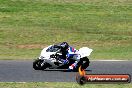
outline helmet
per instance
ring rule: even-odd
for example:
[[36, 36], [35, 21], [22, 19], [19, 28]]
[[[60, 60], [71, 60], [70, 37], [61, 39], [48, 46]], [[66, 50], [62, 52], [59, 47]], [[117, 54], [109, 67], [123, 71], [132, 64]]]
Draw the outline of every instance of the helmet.
[[63, 42], [59, 44], [61, 45], [60, 46], [64, 49], [68, 49], [69, 45], [67, 42]]

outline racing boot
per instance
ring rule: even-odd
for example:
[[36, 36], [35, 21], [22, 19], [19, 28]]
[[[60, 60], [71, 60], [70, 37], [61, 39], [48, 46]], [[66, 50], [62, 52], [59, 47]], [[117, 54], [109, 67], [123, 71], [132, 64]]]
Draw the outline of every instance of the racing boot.
[[76, 62], [71, 65], [72, 66], [69, 66], [68, 70], [71, 71], [73, 71], [74, 67], [75, 69], [77, 65], [77, 60]]

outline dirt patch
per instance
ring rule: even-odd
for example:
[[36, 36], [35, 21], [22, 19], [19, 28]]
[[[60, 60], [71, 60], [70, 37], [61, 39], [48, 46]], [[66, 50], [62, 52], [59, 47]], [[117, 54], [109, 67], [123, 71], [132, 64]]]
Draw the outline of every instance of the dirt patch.
[[25, 49], [23, 48], [30, 49], [43, 48], [48, 46], [49, 45], [39, 44], [26, 44], [22, 45], [18, 45], [15, 47], [23, 49]]

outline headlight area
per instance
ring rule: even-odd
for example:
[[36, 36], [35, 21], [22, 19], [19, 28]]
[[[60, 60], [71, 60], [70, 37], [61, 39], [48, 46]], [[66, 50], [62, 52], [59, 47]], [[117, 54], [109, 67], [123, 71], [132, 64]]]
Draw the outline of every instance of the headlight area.
[[46, 57], [40, 56], [39, 59], [44, 59]]

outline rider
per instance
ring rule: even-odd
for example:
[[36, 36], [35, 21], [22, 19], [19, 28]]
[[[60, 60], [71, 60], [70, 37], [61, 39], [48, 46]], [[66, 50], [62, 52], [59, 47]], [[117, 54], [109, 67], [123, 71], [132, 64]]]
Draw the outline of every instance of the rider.
[[[77, 54], [75, 54], [76, 50], [76, 49], [70, 46], [69, 45], [67, 42], [63, 42], [57, 45], [61, 48], [60, 50], [62, 53], [62, 59], [61, 57], [60, 61], [65, 64], [69, 62], [69, 59], [75, 55]], [[71, 70], [76, 66], [77, 62], [74, 62], [70, 67], [69, 65], [69, 70]]]

